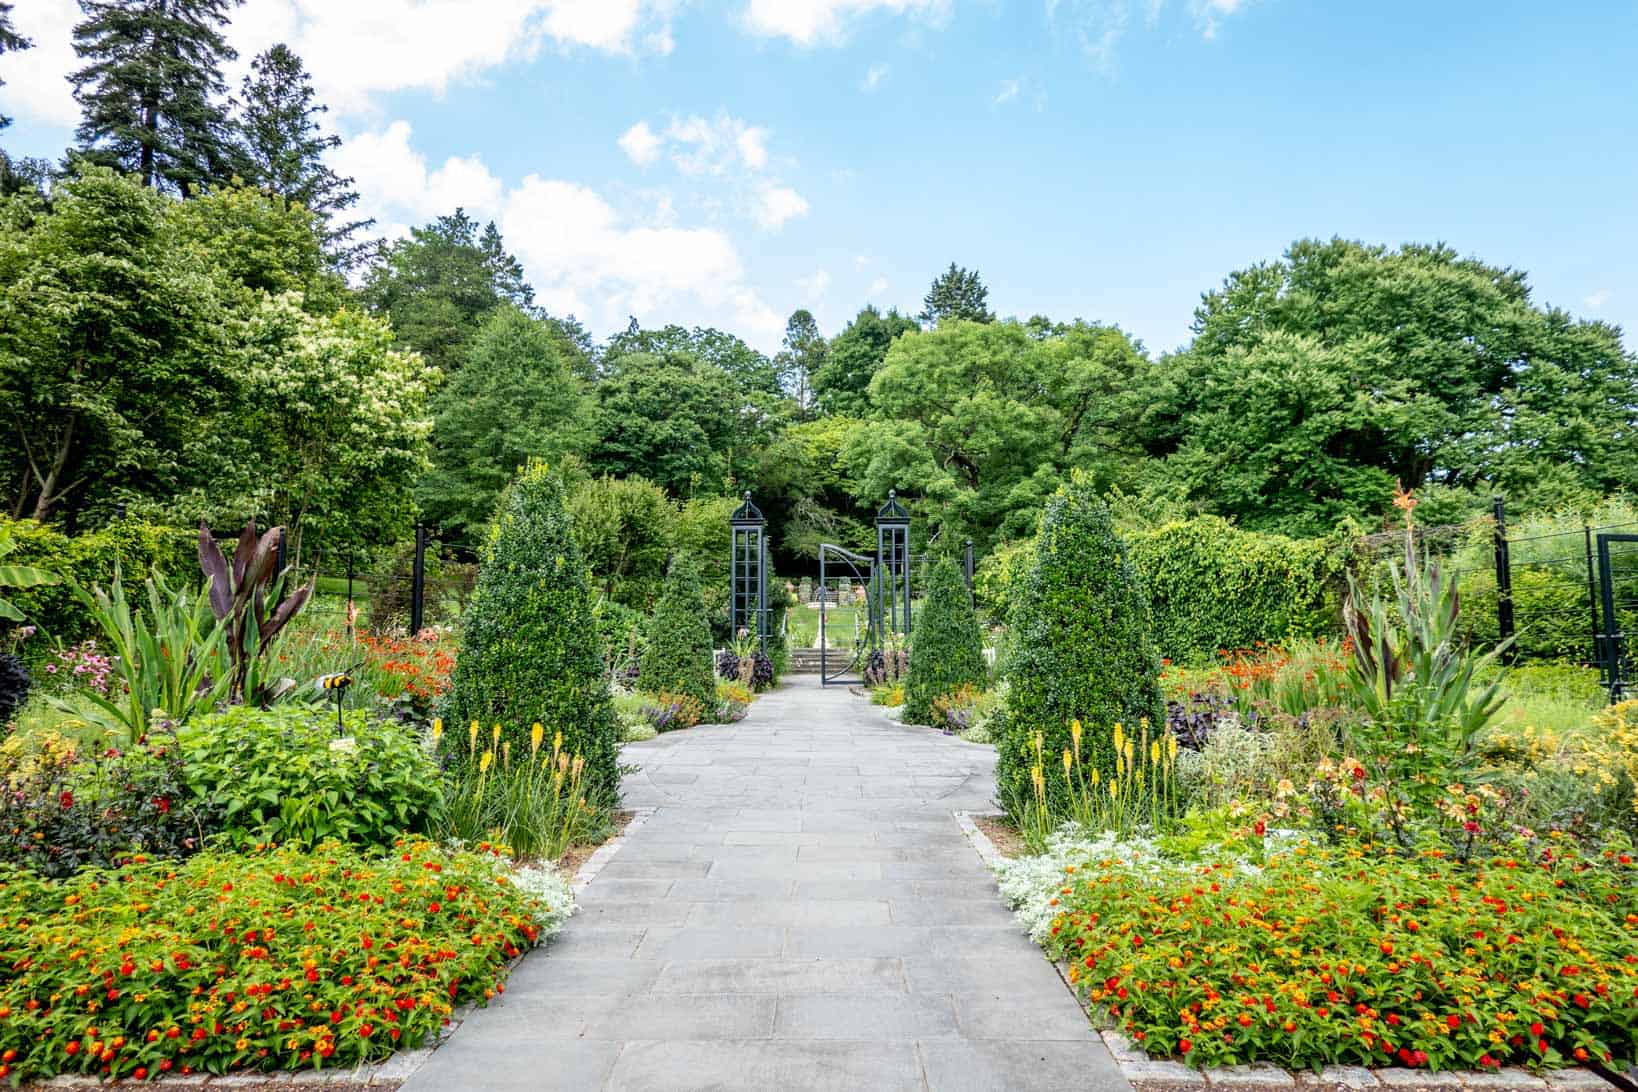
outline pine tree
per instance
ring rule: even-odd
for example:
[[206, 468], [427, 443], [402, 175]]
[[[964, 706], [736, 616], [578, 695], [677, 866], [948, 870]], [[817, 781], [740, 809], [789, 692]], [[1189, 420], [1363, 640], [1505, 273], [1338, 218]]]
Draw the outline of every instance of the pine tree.
[[982, 639], [970, 592], [954, 559], [945, 557], [933, 567], [923, 605], [915, 618], [904, 714], [905, 723], [940, 726], [932, 706], [934, 700], [965, 685], [983, 687], [988, 677], [982, 650]]
[[948, 270], [935, 278], [928, 293], [924, 298], [924, 309], [919, 316], [922, 323], [933, 325], [947, 319], [981, 322], [992, 322], [995, 316], [987, 308], [987, 289], [983, 284], [977, 271], [958, 267], [953, 261]]
[[[25, 50], [32, 47], [33, 42], [17, 33], [12, 25], [11, 16], [13, 4], [0, 1], [0, 55], [10, 52]], [[0, 113], [0, 130], [10, 125], [12, 119]], [[0, 78], [0, 87], [4, 87], [4, 80]]]
[[639, 681], [645, 691], [693, 697], [700, 702], [707, 718], [711, 716], [715, 703], [715, 680], [710, 627], [705, 611], [697, 566], [687, 554], [678, 554], [672, 560], [650, 625], [649, 646], [642, 659]]
[[782, 350], [774, 360], [783, 387], [795, 400], [799, 409], [806, 411], [812, 408], [814, 377], [825, 362], [828, 346], [812, 313], [806, 309], [799, 309], [791, 314], [787, 323]]
[[240, 109], [236, 124], [246, 181], [285, 200], [287, 207], [300, 205], [319, 218], [326, 251], [339, 267], [355, 265], [365, 244], [350, 241], [353, 234], [375, 222], [369, 219], [340, 222], [340, 217], [360, 200], [350, 177], [340, 177], [323, 162], [323, 154], [341, 143], [339, 135], [323, 133], [318, 119], [328, 108], [316, 102], [311, 80], [300, 58], [281, 42], [254, 58], [251, 73], [242, 80]]
[[207, 184], [232, 176], [236, 159], [228, 120], [220, 100], [225, 88], [220, 66], [238, 56], [222, 35], [230, 11], [240, 0], [79, 0], [85, 18], [73, 29], [75, 52], [85, 65], [69, 77], [84, 115], [75, 135], [88, 158], [138, 175], [146, 187], [175, 187], [185, 198]]

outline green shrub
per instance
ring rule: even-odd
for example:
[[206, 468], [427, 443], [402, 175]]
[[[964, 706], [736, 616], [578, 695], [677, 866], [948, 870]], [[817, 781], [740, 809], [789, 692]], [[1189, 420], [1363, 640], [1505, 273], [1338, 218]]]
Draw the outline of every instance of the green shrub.
[[618, 788], [618, 727], [610, 699], [587, 578], [564, 506], [562, 485], [541, 463], [530, 463], [504, 495], [482, 556], [477, 588], [465, 619], [461, 645], [444, 713], [453, 725], [473, 721], [502, 725], [517, 753], [528, 747], [530, 727], [538, 720], [549, 733], [562, 733], [564, 751], [585, 758], [587, 796], [597, 805], [614, 803]]
[[1055, 493], [1044, 510], [1033, 557], [1013, 609], [1016, 646], [1008, 660], [1009, 706], [997, 727], [998, 789], [1003, 803], [1015, 817], [1034, 799], [1028, 773], [1038, 758], [1034, 738], [1041, 735], [1049, 807], [1056, 811], [1067, 804], [1065, 773], [1056, 756], [1071, 746], [1071, 721], [1081, 720], [1088, 745], [1082, 760], [1108, 777], [1115, 772], [1115, 755], [1109, 732], [1115, 722], [1135, 727], [1146, 717], [1153, 726], [1164, 724], [1164, 707], [1159, 682], [1159, 659], [1149, 635], [1150, 616], [1145, 594], [1104, 502], [1099, 499], [1090, 482], [1078, 476]]
[[933, 568], [921, 607], [914, 621], [911, 656], [903, 718], [906, 723], [945, 727], [943, 719], [933, 708], [935, 700], [964, 686], [981, 687], [987, 682], [987, 670], [982, 651], [982, 640], [971, 596], [955, 560], [944, 557]]
[[1239, 529], [1217, 516], [1203, 516], [1132, 535], [1129, 541], [1131, 561], [1142, 577], [1150, 602], [1153, 640], [1161, 656], [1182, 664], [1210, 662], [1220, 649], [1248, 648], [1259, 642], [1336, 633], [1338, 626], [1338, 605], [1347, 553], [1340, 539], [1302, 539]]
[[661, 593], [667, 558], [678, 515], [662, 488], [641, 477], [615, 478], [605, 476], [581, 482], [568, 500], [575, 536], [593, 582], [605, 597], [624, 606], [643, 611], [650, 610]]
[[[43, 1078], [62, 1073], [142, 1080], [158, 1076], [253, 1070], [347, 1069], [422, 1045], [445, 1025], [457, 1005], [486, 1003], [502, 986], [509, 962], [560, 924], [571, 902], [560, 886], [549, 903], [493, 856], [445, 850], [415, 839], [382, 856], [332, 842], [307, 853], [288, 846], [250, 855], [208, 852], [181, 864], [158, 860], [52, 882], [24, 869], [0, 868], [0, 964], [0, 1079]], [[90, 984], [95, 998], [67, 1003]]]
[[715, 675], [710, 627], [705, 614], [697, 566], [687, 555], [679, 554], [671, 562], [660, 598], [650, 622], [648, 647], [643, 656], [639, 680], [644, 690], [694, 698], [707, 713], [715, 705]]
[[1004, 623], [1008, 620], [1012, 603], [1022, 577], [1027, 570], [1033, 549], [1033, 540], [1025, 539], [1000, 545], [980, 559], [975, 566], [973, 594], [977, 605], [993, 623]]
[[[53, 527], [29, 520], [13, 521], [0, 516], [0, 522], [9, 532], [14, 548], [5, 563], [40, 568], [65, 579], [59, 584], [12, 590], [6, 594], [28, 621], [62, 644], [73, 644], [97, 634], [97, 625], [74, 595], [69, 581], [85, 587], [110, 584], [117, 562], [122, 568], [127, 582], [138, 583], [157, 571], [192, 584], [198, 576], [197, 531], [159, 526], [132, 519], [118, 521], [94, 532], [69, 537]], [[30, 645], [42, 654], [51, 642], [39, 641]]]
[[372, 720], [362, 710], [344, 713], [344, 736], [338, 737], [334, 712], [316, 707], [286, 706], [264, 711], [242, 706], [195, 719], [179, 730], [187, 786], [196, 805], [213, 813], [212, 823], [236, 846], [270, 842], [310, 845], [331, 838], [362, 844], [386, 845], [401, 834], [430, 832], [441, 821], [444, 804], [437, 768], [410, 730], [394, 722]]

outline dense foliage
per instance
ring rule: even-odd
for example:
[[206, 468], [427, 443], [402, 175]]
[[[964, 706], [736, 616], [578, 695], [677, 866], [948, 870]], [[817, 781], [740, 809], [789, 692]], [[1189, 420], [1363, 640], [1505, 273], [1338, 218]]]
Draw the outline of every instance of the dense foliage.
[[662, 592], [650, 622], [648, 645], [641, 662], [640, 682], [645, 691], [691, 698], [698, 702], [702, 711], [713, 709], [715, 704], [715, 670], [711, 632], [705, 616], [696, 566], [687, 555], [678, 554], [671, 561]]
[[998, 790], [1004, 806], [1017, 815], [1032, 798], [1030, 771], [1045, 754], [1046, 797], [1055, 808], [1067, 801], [1066, 775], [1056, 756], [1071, 748], [1072, 725], [1078, 721], [1088, 727], [1083, 761], [1108, 779], [1116, 772], [1117, 754], [1108, 732], [1116, 723], [1131, 726], [1135, 736], [1140, 723], [1163, 724], [1164, 710], [1158, 681], [1160, 662], [1150, 637], [1150, 614], [1146, 596], [1125, 545], [1115, 531], [1108, 507], [1098, 498], [1090, 482], [1079, 477], [1059, 489], [1047, 504], [1028, 570], [1013, 608], [1014, 646], [1005, 670], [1009, 688], [1007, 710], [996, 738]]
[[493, 857], [446, 851], [412, 840], [381, 854], [330, 842], [308, 853], [287, 846], [250, 855], [201, 854], [184, 863], [138, 859], [111, 871], [90, 870], [60, 881], [0, 866], [0, 958], [10, 970], [0, 987], [0, 1077], [29, 1077], [68, 1072], [143, 1080], [162, 1074], [349, 1067], [423, 1044], [458, 1005], [484, 1001], [500, 991], [506, 962], [536, 941], [563, 909], [544, 905], [517, 885]]
[[617, 757], [618, 731], [597, 641], [591, 593], [558, 478], [541, 463], [530, 463], [505, 493], [482, 557], [477, 589], [463, 624], [463, 641], [446, 701], [445, 718], [456, 725], [472, 721], [502, 725], [514, 752], [527, 749], [529, 726], [539, 721], [562, 733], [564, 750], [585, 759], [587, 795], [598, 803], [612, 802], [618, 785]]
[[945, 720], [935, 710], [935, 701], [965, 686], [981, 686], [987, 679], [987, 668], [983, 657], [982, 640], [970, 593], [958, 564], [951, 558], [941, 558], [932, 568], [920, 610], [915, 616], [903, 719], [908, 723], [944, 726]]

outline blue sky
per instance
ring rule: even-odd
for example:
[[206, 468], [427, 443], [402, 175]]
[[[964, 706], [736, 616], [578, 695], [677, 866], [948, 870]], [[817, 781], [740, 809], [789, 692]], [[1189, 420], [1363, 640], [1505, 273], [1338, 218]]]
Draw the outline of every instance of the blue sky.
[[[551, 309], [575, 312], [601, 337], [626, 321], [719, 325], [773, 350], [790, 310], [806, 305], [832, 334], [866, 301], [916, 311], [930, 278], [951, 261], [980, 269], [999, 313], [1118, 322], [1157, 352], [1184, 344], [1196, 300], [1232, 270], [1277, 256], [1296, 237], [1337, 234], [1382, 243], [1443, 240], [1464, 253], [1529, 271], [1537, 300], [1631, 327], [1638, 315], [1638, 6], [1630, 2], [1303, 2], [1288, 0], [376, 0], [248, 0], [231, 34], [244, 56], [282, 39], [306, 58], [346, 145], [335, 154], [389, 234], [461, 204], [499, 223]], [[55, 155], [68, 139], [76, 112], [63, 83], [74, 0], [20, 0], [15, 18], [40, 48], [0, 60], [0, 109], [18, 119], [2, 140], [13, 153]]]

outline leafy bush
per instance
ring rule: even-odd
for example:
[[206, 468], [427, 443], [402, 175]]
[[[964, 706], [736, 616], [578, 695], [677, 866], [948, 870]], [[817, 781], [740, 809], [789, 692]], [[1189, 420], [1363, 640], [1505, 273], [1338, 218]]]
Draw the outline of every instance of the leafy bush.
[[754, 699], [753, 692], [747, 687], [735, 682], [719, 680], [716, 685], [716, 693], [715, 720], [720, 723], [733, 723], [745, 718]]
[[661, 593], [678, 515], [664, 490], [640, 476], [617, 478], [606, 476], [582, 481], [567, 501], [576, 540], [594, 583], [605, 599], [640, 612], [651, 610]]
[[485, 735], [475, 721], [468, 726], [465, 744], [445, 738], [440, 721], [432, 728], [436, 747], [447, 757], [452, 750], [459, 761], [449, 762], [445, 835], [468, 843], [493, 842], [521, 860], [558, 860], [572, 844], [590, 841], [606, 822], [605, 813], [588, 805], [583, 782], [585, 769], [583, 758], [565, 753], [561, 734], [554, 736], [547, 750], [543, 724], [531, 725], [529, 751], [515, 753], [497, 724]]
[[1217, 516], [1204, 516], [1133, 534], [1129, 540], [1131, 564], [1142, 577], [1150, 602], [1153, 641], [1161, 656], [1180, 662], [1210, 661], [1217, 651], [1334, 632], [1349, 549], [1343, 539], [1300, 539], [1239, 529]]
[[657, 694], [645, 695], [642, 711], [645, 718], [656, 733], [695, 727], [704, 720], [708, 709], [692, 695], [680, 695], [662, 691]]
[[1242, 868], [1232, 856], [1191, 867], [1167, 866], [1121, 851], [1074, 857], [1049, 879], [1055, 913], [1039, 935], [1050, 955], [1068, 961], [1071, 983], [1151, 1055], [1177, 1055], [1198, 1066], [1269, 1062], [1292, 1068], [1369, 1064], [1469, 1070], [1523, 1064], [1553, 1067], [1589, 1059], [1620, 1065], [1638, 1058], [1638, 865], [1625, 847], [1584, 858], [1566, 843], [1538, 856], [1508, 855], [1466, 866], [1435, 855], [1383, 860], [1353, 846], [1325, 850], [1303, 843], [1270, 854], [1260, 869]]
[[374, 720], [361, 710], [344, 714], [344, 735], [338, 737], [334, 714], [318, 708], [289, 706], [266, 711], [241, 706], [198, 718], [179, 729], [188, 788], [197, 807], [210, 810], [227, 840], [236, 845], [276, 842], [309, 845], [328, 839], [384, 846], [402, 834], [432, 832], [442, 820], [444, 804], [436, 766], [409, 730], [395, 723]]
[[301, 612], [316, 588], [316, 577], [285, 595], [291, 571], [276, 571], [284, 533], [283, 527], [273, 527], [258, 538], [254, 520], [246, 523], [230, 559], [212, 536], [207, 524], [201, 521], [198, 540], [198, 563], [208, 582], [208, 600], [222, 630], [229, 663], [229, 701], [266, 705], [294, 689], [295, 681], [273, 677], [281, 632]]
[[0, 516], [0, 524], [15, 546], [5, 563], [39, 568], [62, 578], [64, 582], [11, 591], [6, 595], [27, 621], [40, 627], [55, 643], [72, 644], [98, 633], [96, 625], [70, 590], [68, 580], [85, 587], [111, 582], [117, 563], [131, 580], [139, 582], [156, 572], [179, 576], [196, 572], [194, 533], [185, 530], [149, 524], [135, 519], [120, 520], [94, 532], [71, 537], [50, 526], [28, 520], [14, 521]]
[[[1083, 762], [1107, 779], [1116, 773], [1116, 755], [1109, 732], [1119, 722], [1136, 732], [1143, 721], [1159, 726], [1165, 713], [1158, 681], [1160, 663], [1149, 637], [1149, 613], [1145, 595], [1105, 506], [1088, 481], [1078, 476], [1047, 501], [1032, 561], [1014, 608], [1015, 648], [1008, 660], [1009, 702], [995, 733], [998, 756], [998, 790], [1003, 804], [1016, 818], [1036, 799], [1029, 774], [1040, 756], [1034, 741], [1039, 734], [1045, 756], [1056, 757], [1071, 746], [1071, 723], [1078, 720], [1088, 728]], [[1045, 763], [1046, 799], [1055, 815], [1068, 804], [1068, 782], [1060, 763]]]
[[906, 723], [945, 726], [933, 708], [934, 700], [962, 686], [981, 687], [987, 680], [987, 666], [983, 657], [982, 640], [971, 597], [960, 569], [952, 558], [943, 558], [933, 567], [921, 608], [914, 621], [912, 641], [915, 653], [908, 672], [904, 718]]
[[603, 597], [596, 604], [594, 612], [607, 674], [615, 685], [629, 685], [639, 679], [641, 661], [647, 646], [647, 618], [639, 611]]
[[660, 598], [650, 622], [648, 647], [643, 656], [640, 678], [644, 689], [656, 692], [662, 691], [693, 698], [707, 714], [714, 706], [715, 690], [711, 632], [704, 610], [697, 568], [689, 557], [679, 554], [672, 559]]
[[125, 751], [109, 749], [90, 756], [62, 737], [46, 733], [27, 740], [15, 736], [0, 747], [0, 862], [23, 865], [45, 876], [62, 877], [88, 867], [109, 867], [137, 852], [159, 856], [184, 856], [199, 850], [210, 828], [207, 810], [191, 804], [177, 745], [159, 733]]
[[587, 580], [563, 504], [562, 486], [542, 463], [530, 463], [503, 496], [483, 554], [477, 590], [465, 620], [462, 641], [444, 714], [449, 723], [503, 724], [515, 752], [527, 747], [529, 726], [538, 721], [563, 734], [565, 751], [585, 758], [587, 795], [595, 805], [612, 804], [618, 793], [618, 727], [610, 699]]
[[485, 1001], [504, 989], [505, 963], [542, 937], [541, 921], [557, 921], [563, 908], [545, 906], [515, 883], [495, 857], [445, 852], [425, 841], [409, 841], [383, 856], [331, 842], [307, 853], [288, 846], [247, 856], [204, 853], [184, 863], [142, 862], [54, 882], [21, 869], [0, 869], [0, 961], [9, 969], [0, 986], [0, 1078], [42, 1078], [65, 1072], [143, 1080], [164, 1073], [224, 1073], [235, 1070], [342, 1069], [421, 1045], [442, 1026], [456, 1005]]

